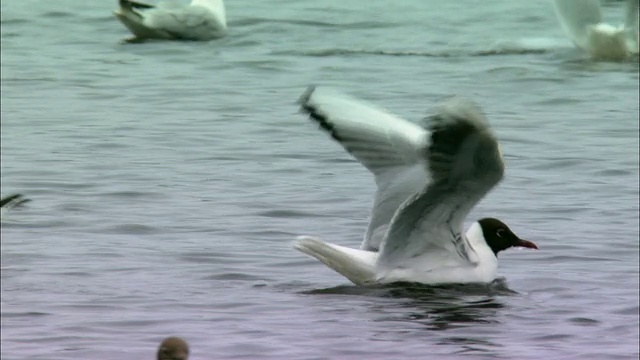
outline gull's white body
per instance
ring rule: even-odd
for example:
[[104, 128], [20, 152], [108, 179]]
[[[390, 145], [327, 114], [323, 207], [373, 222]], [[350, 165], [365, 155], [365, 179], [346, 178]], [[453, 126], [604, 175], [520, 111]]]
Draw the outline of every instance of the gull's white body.
[[303, 110], [373, 174], [378, 188], [375, 197], [369, 226], [360, 250], [328, 243], [310, 236], [301, 236], [293, 243], [296, 249], [315, 258], [358, 285], [399, 282], [417, 282], [427, 284], [452, 283], [485, 283], [493, 281], [497, 274], [498, 262], [493, 250], [486, 244], [481, 226], [476, 222], [463, 234], [463, 220], [476, 203], [501, 180], [504, 168], [498, 144], [490, 132], [485, 118], [476, 106], [463, 100], [455, 98], [447, 102], [425, 127], [414, 124], [364, 102], [323, 89], [310, 88], [301, 100]]
[[489, 283], [497, 277], [498, 263], [497, 258], [484, 240], [480, 226], [476, 221], [467, 231], [466, 236], [478, 260], [476, 265], [462, 266], [458, 260], [441, 256], [441, 252], [429, 253], [407, 260], [403, 265], [384, 272], [378, 272], [376, 265], [379, 256], [379, 252], [350, 248], [325, 242], [319, 239], [307, 236], [298, 237], [294, 243], [294, 247], [300, 251], [317, 259], [333, 270], [344, 276], [356, 285], [384, 284], [398, 282], [415, 282], [427, 284], [464, 283]]
[[603, 22], [600, 1], [596, 0], [553, 0], [557, 16], [564, 30], [570, 37], [576, 46], [586, 51], [593, 59], [615, 61], [624, 60], [638, 53], [639, 42], [638, 35], [638, 0], [627, 0], [625, 6], [625, 16], [624, 23], [618, 27]]
[[148, 6], [142, 7], [140, 3], [125, 0], [121, 0], [119, 9], [114, 12], [117, 18], [139, 39], [200, 40], [204, 41], [219, 38], [225, 36], [227, 31], [225, 8], [222, 0], [195, 0], [186, 5], [178, 3], [168, 2], [161, 3], [157, 6]]

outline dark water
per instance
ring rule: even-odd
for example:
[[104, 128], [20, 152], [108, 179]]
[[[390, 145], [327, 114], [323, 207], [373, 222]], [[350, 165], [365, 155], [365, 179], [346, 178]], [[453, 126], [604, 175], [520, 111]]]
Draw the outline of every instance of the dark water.
[[[192, 344], [192, 359], [638, 359], [639, 173], [638, 63], [594, 63], [572, 48], [556, 22], [551, 3], [520, 1], [392, 2], [283, 0], [279, 1], [227, 1], [230, 37], [210, 43], [153, 42], [126, 45], [119, 41], [130, 34], [110, 14], [116, 1], [2, 1], [1, 115], [2, 195], [20, 191], [34, 200], [2, 221], [1, 355], [3, 359], [151, 359], [159, 340], [170, 335], [182, 335]], [[295, 102], [308, 84], [328, 85], [377, 103], [406, 118], [420, 120], [441, 99], [454, 93], [470, 97], [483, 106], [500, 139], [507, 166], [506, 179], [472, 212], [470, 219], [486, 216], [502, 217], [516, 233], [537, 243], [541, 251], [511, 251], [501, 255], [501, 280], [491, 286], [355, 288], [319, 263], [294, 251], [289, 242], [299, 234], [317, 235], [342, 245], [359, 246], [375, 186], [369, 174], [298, 112]], [[621, 18], [621, 4], [611, 2], [605, 12], [612, 23]]]

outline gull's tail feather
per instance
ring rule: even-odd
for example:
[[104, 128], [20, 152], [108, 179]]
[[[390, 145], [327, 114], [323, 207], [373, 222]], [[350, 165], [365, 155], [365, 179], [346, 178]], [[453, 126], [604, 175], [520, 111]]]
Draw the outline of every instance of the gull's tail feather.
[[316, 238], [307, 236], [299, 236], [293, 243], [294, 248], [320, 261], [327, 266], [340, 274], [344, 276], [356, 285], [366, 285], [375, 282], [375, 264], [377, 257], [377, 253], [369, 251], [354, 249], [328, 243]]

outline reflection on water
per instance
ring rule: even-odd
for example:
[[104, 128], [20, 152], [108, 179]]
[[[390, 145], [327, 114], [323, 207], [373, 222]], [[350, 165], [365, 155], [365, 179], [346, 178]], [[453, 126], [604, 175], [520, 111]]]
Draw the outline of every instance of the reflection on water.
[[[461, 326], [465, 323], [484, 322], [494, 322], [486, 315], [495, 313], [495, 310], [504, 307], [497, 296], [506, 296], [518, 293], [509, 289], [504, 278], [500, 278], [489, 284], [456, 284], [431, 286], [413, 283], [397, 283], [390, 285], [380, 285], [363, 287], [346, 285], [322, 289], [316, 289], [302, 292], [311, 295], [349, 295], [392, 298], [404, 300], [394, 305], [398, 309], [410, 310], [403, 313], [401, 318], [387, 317], [380, 320], [407, 320], [422, 323], [428, 330], [444, 330], [454, 327]], [[391, 312], [384, 311], [386, 316]]]
[[[377, 326], [376, 336], [380, 339], [390, 338], [397, 342], [399, 333], [404, 337], [413, 336], [420, 332], [426, 332], [424, 336], [430, 334], [438, 338], [436, 343], [440, 345], [455, 345], [461, 353], [475, 352], [488, 353], [493, 348], [498, 348], [502, 345], [488, 340], [484, 332], [465, 332], [463, 328], [481, 324], [499, 325], [498, 316], [500, 311], [507, 305], [500, 299], [505, 296], [513, 296], [519, 294], [508, 287], [504, 278], [499, 278], [488, 284], [455, 284], [431, 286], [413, 283], [399, 283], [366, 287], [350, 286], [343, 286], [305, 291], [304, 294], [313, 295], [340, 295], [391, 298], [399, 301], [382, 305], [378, 302], [372, 303], [368, 310], [376, 315], [374, 321], [384, 323], [384, 326]], [[447, 330], [456, 330], [454, 336], [447, 336]]]

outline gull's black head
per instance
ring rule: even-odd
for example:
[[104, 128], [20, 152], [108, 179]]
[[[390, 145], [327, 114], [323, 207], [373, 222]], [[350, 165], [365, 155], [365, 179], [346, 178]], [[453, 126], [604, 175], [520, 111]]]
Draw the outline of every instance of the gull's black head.
[[521, 239], [510, 230], [508, 226], [498, 219], [492, 218], [484, 218], [478, 221], [482, 229], [484, 238], [487, 244], [492, 250], [496, 256], [500, 251], [505, 250], [511, 247], [522, 247], [535, 249], [539, 248], [532, 242]]

